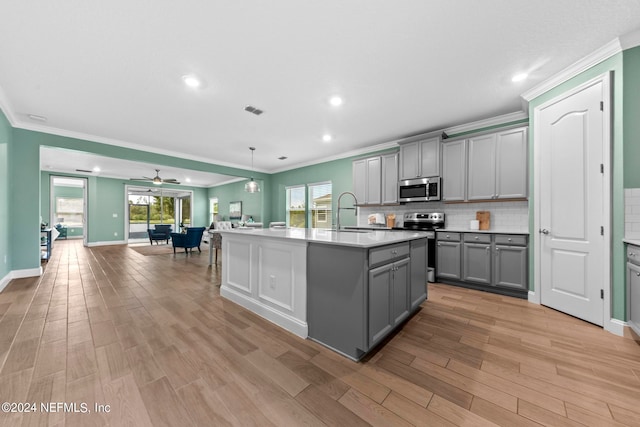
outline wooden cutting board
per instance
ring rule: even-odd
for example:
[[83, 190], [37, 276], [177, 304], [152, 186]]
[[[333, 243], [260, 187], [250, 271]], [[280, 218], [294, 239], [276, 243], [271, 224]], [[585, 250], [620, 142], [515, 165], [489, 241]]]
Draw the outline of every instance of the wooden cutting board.
[[479, 222], [479, 230], [489, 230], [490, 226], [490, 212], [488, 211], [477, 211], [476, 214], [476, 218]]

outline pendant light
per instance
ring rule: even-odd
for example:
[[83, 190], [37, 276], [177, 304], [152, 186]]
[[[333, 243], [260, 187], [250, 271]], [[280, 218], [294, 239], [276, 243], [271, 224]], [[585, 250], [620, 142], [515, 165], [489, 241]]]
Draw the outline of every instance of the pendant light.
[[[245, 185], [245, 191], [251, 193], [253, 193], [260, 192], [260, 188], [258, 182], [257, 182], [251, 177], [249, 183], [248, 181]], [[248, 147], [251, 151], [251, 168], [252, 172], [254, 171], [253, 166], [253, 154], [255, 150], [255, 147]]]

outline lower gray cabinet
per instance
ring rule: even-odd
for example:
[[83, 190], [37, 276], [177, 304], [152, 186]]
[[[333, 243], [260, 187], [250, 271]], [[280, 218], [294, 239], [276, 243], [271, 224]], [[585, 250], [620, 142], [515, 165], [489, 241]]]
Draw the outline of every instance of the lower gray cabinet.
[[491, 283], [491, 235], [476, 233], [464, 233], [463, 256], [463, 280], [490, 285]]
[[427, 238], [404, 243], [381, 246], [369, 249], [345, 246], [310, 243], [307, 248], [307, 312], [308, 334], [310, 338], [354, 360], [358, 360], [395, 329], [414, 312], [426, 297], [427, 269]]
[[[439, 281], [452, 284], [500, 293], [517, 297], [526, 298], [528, 290], [528, 264], [527, 235], [519, 235], [483, 233], [457, 233], [437, 232], [437, 276]], [[452, 241], [456, 234], [461, 234], [460, 240], [464, 243]]]
[[461, 280], [461, 252], [460, 233], [445, 233], [437, 232], [437, 248], [436, 266], [437, 276], [441, 278]]
[[497, 286], [506, 287], [521, 290], [527, 290], [527, 277], [528, 271], [527, 266], [528, 262], [527, 247], [515, 246], [496, 245], [494, 257], [494, 284]]
[[385, 336], [392, 329], [408, 317], [409, 313], [409, 272], [410, 258], [405, 259], [373, 269], [369, 271], [369, 345], [373, 346]]

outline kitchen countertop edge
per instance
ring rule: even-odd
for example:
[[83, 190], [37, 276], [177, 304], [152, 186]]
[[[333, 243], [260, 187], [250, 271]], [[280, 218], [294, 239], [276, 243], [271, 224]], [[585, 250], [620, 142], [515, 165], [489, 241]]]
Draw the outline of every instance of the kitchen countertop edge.
[[482, 230], [471, 230], [469, 229], [452, 227], [451, 228], [438, 229], [434, 231], [443, 232], [447, 232], [470, 233], [478, 233], [499, 234], [527, 235], [530, 234], [528, 230], [498, 229]]
[[233, 229], [231, 230], [220, 230], [220, 234], [230, 234], [236, 236], [242, 235], [273, 239], [287, 240], [330, 245], [358, 247], [363, 248], [370, 248], [392, 244], [400, 243], [427, 237], [429, 233], [418, 231], [402, 231], [380, 230], [373, 230], [362, 233], [345, 231], [337, 232], [333, 230], [311, 229]]

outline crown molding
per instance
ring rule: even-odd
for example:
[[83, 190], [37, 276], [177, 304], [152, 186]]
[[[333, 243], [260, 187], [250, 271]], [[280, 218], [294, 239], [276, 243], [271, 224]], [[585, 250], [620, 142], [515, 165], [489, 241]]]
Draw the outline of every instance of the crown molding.
[[329, 156], [324, 158], [316, 159], [312, 161], [299, 163], [297, 164], [288, 166], [284, 168], [279, 168], [271, 170], [270, 173], [278, 173], [296, 169], [304, 167], [311, 166], [331, 161], [343, 159], [345, 158], [358, 156], [374, 152], [392, 148], [398, 148], [398, 144], [396, 140], [379, 144], [345, 152], [338, 155]]
[[[590, 68], [624, 50], [621, 38], [616, 38], [602, 47], [571, 65], [550, 78], [544, 81], [521, 95], [522, 98], [528, 102], [547, 92], [557, 86], [565, 82]], [[633, 43], [633, 40], [640, 41], [640, 34], [632, 37], [630, 33], [629, 43]]]
[[16, 123], [17, 121], [13, 113], [13, 110], [4, 90], [1, 86], [0, 89], [0, 108], [9, 122], [12, 127], [16, 127]]
[[[250, 170], [244, 165], [239, 165], [205, 157], [200, 155], [196, 156], [174, 151], [134, 143], [77, 132], [71, 131], [49, 126], [36, 124], [19, 122], [12, 127], [26, 130], [40, 132], [53, 135], [83, 140], [130, 149], [147, 152], [151, 150], [155, 153], [172, 157], [220, 166], [234, 168], [245, 171], [249, 174]], [[269, 171], [256, 168], [250, 172], [266, 173], [270, 173]]]
[[454, 135], [480, 129], [526, 119], [528, 118], [528, 114], [524, 110], [515, 112], [477, 121], [455, 126], [444, 129], [443, 131], [450, 135]]
[[623, 51], [624, 50], [640, 46], [640, 29], [632, 32], [624, 35], [620, 37], [620, 43]]

